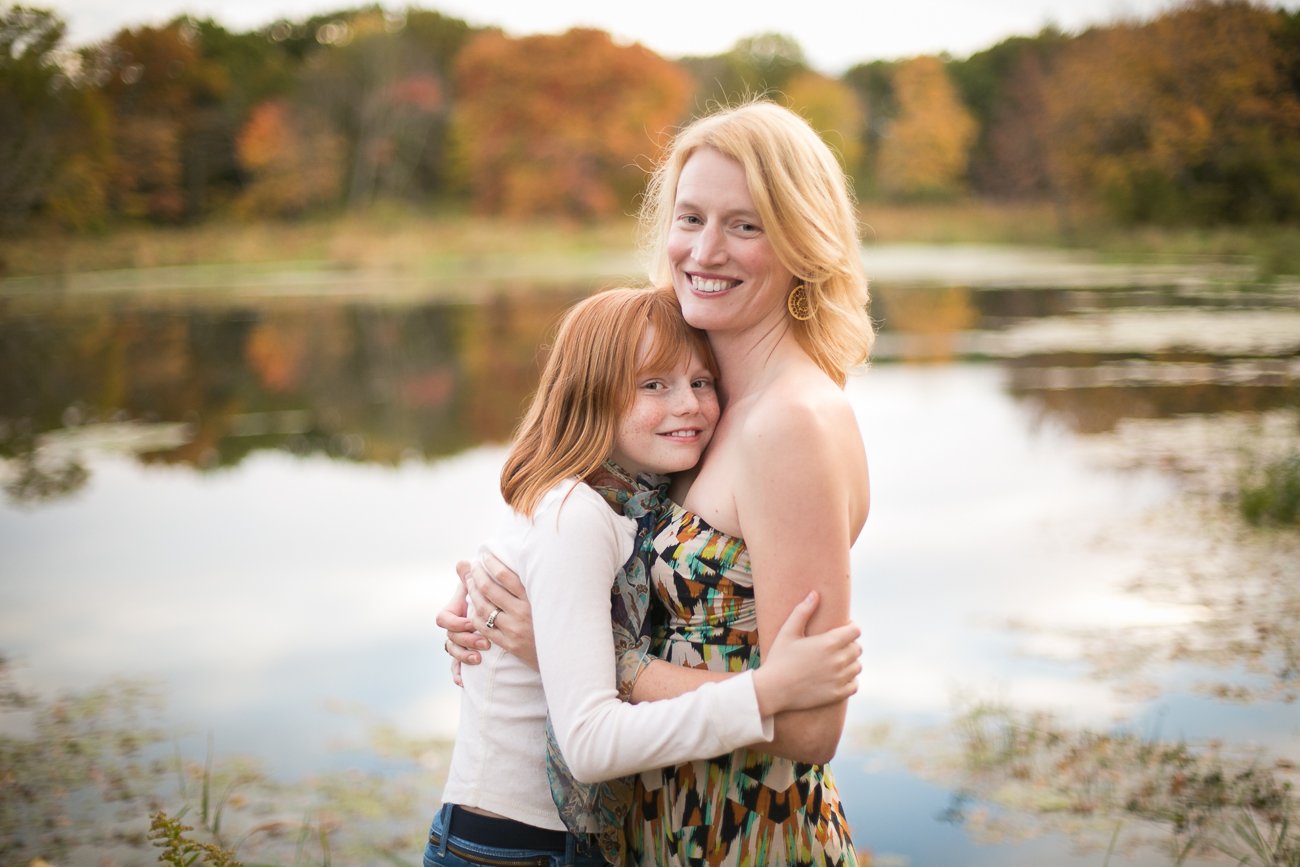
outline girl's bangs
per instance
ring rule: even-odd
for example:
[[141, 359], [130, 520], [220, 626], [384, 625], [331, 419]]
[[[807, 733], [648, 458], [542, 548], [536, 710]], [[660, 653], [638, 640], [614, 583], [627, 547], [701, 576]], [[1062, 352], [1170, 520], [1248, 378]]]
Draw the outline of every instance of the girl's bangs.
[[[718, 375], [715, 362], [705, 337], [686, 324], [677, 310], [666, 305], [652, 304], [646, 312], [645, 327], [652, 328], [654, 337], [652, 346], [644, 363], [637, 366], [633, 376], [639, 377], [647, 374], [671, 372], [685, 363], [692, 353], [698, 355], [714, 376]], [[637, 342], [642, 338], [638, 335]]]

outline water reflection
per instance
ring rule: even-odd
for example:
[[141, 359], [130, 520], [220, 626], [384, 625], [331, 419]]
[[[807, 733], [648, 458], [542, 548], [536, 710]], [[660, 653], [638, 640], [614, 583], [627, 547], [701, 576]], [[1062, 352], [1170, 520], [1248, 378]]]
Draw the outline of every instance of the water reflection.
[[507, 439], [535, 382], [541, 338], [558, 315], [579, 293], [577, 289], [522, 296], [499, 295], [485, 303], [404, 307], [294, 301], [225, 308], [150, 308], [81, 302], [75, 309], [0, 303], [0, 454], [9, 459], [4, 488], [13, 501], [34, 502], [76, 492], [87, 480], [85, 453], [132, 453], [145, 463], [185, 464], [204, 469], [236, 465], [254, 450], [273, 449], [390, 464], [411, 458], [453, 454], [474, 445]]
[[[1287, 782], [1296, 743], [1287, 700], [1297, 691], [1300, 533], [1244, 524], [1235, 507], [1241, 478], [1300, 441], [1300, 296], [1293, 287], [1224, 288], [1193, 281], [1111, 289], [1095, 281], [1074, 288], [877, 285], [874, 315], [885, 322], [874, 369], [848, 386], [873, 462], [873, 515], [854, 554], [854, 617], [865, 625], [871, 666], [850, 712], [859, 720], [883, 713], [932, 724], [943, 718], [950, 686], [1002, 684], [1017, 708], [1057, 707], [1059, 719], [989, 705], [975, 729], [959, 714], [943, 767], [913, 766], [960, 796], [950, 814], [983, 842], [1082, 828], [1081, 840], [1119, 855], [1178, 826], [1152, 811], [1193, 808], [1172, 788], [1259, 762], [1257, 780]], [[432, 733], [457, 714], [431, 618], [454, 580], [449, 566], [492, 527], [502, 449], [466, 449], [507, 438], [534, 383], [545, 328], [580, 291], [512, 292], [482, 303], [369, 303], [351, 297], [128, 304], [112, 297], [0, 300], [0, 452], [9, 504], [0, 504], [0, 622], [6, 647], [29, 655], [34, 678], [60, 686], [102, 680], [115, 671], [154, 672], [167, 682], [181, 718], [214, 727], [222, 744], [273, 757], [268, 774], [305, 775], [333, 764], [324, 744], [339, 733], [314, 710], [324, 695], [368, 703], [408, 728]], [[836, 764], [854, 828], [866, 847], [909, 853], [928, 850], [933, 863], [1067, 863], [1066, 846], [972, 851], [951, 827], [934, 832], [933, 809], [898, 795], [928, 784], [900, 770], [891, 778], [861, 771], [847, 748]], [[1107, 727], [1116, 716], [1150, 717], [1153, 698], [1189, 695], [1194, 680], [1213, 698], [1252, 703], [1231, 726], [1196, 705], [1177, 722], [1223, 739], [1184, 746]], [[900, 752], [928, 742], [909, 727]], [[1268, 751], [1234, 746], [1265, 739]], [[1277, 830], [1257, 811], [1257, 828]]]

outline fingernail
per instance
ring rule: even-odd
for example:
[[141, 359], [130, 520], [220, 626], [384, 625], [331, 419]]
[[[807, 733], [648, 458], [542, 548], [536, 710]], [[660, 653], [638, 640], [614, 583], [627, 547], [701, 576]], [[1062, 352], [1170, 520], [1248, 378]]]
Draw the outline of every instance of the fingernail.
[[485, 650], [489, 648], [490, 643], [487, 639], [481, 639], [476, 642], [476, 646], [481, 650]]
[[468, 661], [472, 664], [479, 664], [479, 659], [478, 654], [469, 654]]

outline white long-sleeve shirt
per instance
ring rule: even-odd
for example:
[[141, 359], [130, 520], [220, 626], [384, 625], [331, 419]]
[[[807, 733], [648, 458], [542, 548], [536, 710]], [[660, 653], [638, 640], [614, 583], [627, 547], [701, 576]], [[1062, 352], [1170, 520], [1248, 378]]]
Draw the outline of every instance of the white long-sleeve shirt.
[[614, 577], [632, 553], [637, 523], [614, 513], [599, 494], [583, 483], [570, 479], [545, 494], [532, 520], [514, 512], [485, 547], [522, 579], [531, 605], [540, 675], [495, 645], [483, 653], [480, 665], [462, 667], [464, 688], [458, 732], [443, 801], [487, 810], [537, 827], [565, 830], [551, 796], [546, 770], [545, 718], [549, 707], [557, 741], [576, 780], [593, 782], [724, 753], [773, 738], [772, 718], [761, 718], [750, 671], [671, 699], [634, 705], [618, 700], [610, 612], [610, 593]]

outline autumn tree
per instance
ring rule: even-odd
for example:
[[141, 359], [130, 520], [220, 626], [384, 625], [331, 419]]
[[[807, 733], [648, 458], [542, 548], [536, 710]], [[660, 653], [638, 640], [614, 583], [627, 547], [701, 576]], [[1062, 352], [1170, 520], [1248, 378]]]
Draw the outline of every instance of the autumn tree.
[[945, 67], [962, 101], [977, 124], [978, 132], [972, 151], [969, 175], [975, 192], [1002, 198], [1037, 199], [1060, 198], [1047, 165], [1044, 82], [1061, 47], [1070, 39], [1051, 26], [1034, 36], [1014, 36], [963, 59], [949, 61]]
[[1051, 172], [1075, 198], [1102, 198], [1118, 215], [1135, 220], [1211, 222], [1292, 219], [1300, 216], [1300, 105], [1291, 74], [1294, 62], [1276, 36], [1284, 21], [1275, 11], [1245, 2], [1201, 2], [1187, 4], [1144, 24], [1124, 24], [1091, 30], [1065, 47], [1045, 87]]
[[25, 222], [34, 211], [44, 208], [62, 222], [81, 227], [97, 222], [104, 216], [106, 177], [110, 152], [108, 118], [104, 106], [91, 85], [76, 74], [75, 56], [62, 47], [65, 25], [53, 12], [20, 6], [0, 7], [0, 228], [13, 229]]
[[298, 103], [308, 113], [317, 116], [341, 137], [347, 148], [346, 201], [350, 208], [365, 207], [378, 198], [405, 197], [415, 193], [417, 177], [430, 178], [429, 162], [444, 156], [445, 120], [450, 101], [438, 56], [421, 44], [419, 33], [407, 33], [409, 20], [374, 10], [322, 25], [319, 31], [324, 48], [305, 71]]
[[901, 63], [894, 73], [892, 87], [899, 110], [882, 142], [877, 164], [880, 186], [889, 194], [903, 196], [947, 195], [960, 190], [964, 182], [970, 148], [976, 131], [973, 119], [959, 100], [940, 60], [932, 56], [922, 56]]
[[254, 108], [237, 138], [238, 161], [250, 179], [237, 203], [237, 209], [243, 216], [287, 216], [297, 214], [312, 206], [336, 202], [341, 188], [343, 149], [340, 137], [328, 130], [304, 124], [283, 100], [269, 100]]
[[146, 27], [121, 31], [92, 55], [105, 94], [109, 99], [115, 115], [114, 145], [117, 156], [111, 180], [111, 194], [116, 207], [123, 215], [174, 221], [184, 218], [192, 209], [185, 182], [186, 147], [204, 119], [198, 109], [219, 102], [231, 84], [225, 68], [207, 61], [201, 54], [198, 29], [189, 19], [179, 19], [161, 28]]
[[612, 214], [631, 206], [644, 181], [645, 156], [654, 157], [663, 132], [685, 115], [693, 87], [684, 71], [640, 45], [618, 46], [603, 30], [575, 29], [558, 36], [535, 36], [513, 39], [492, 31], [480, 35], [462, 51], [456, 67], [460, 99], [455, 122], [459, 145], [477, 210], [518, 216], [546, 213], [588, 218]]
[[786, 105], [806, 119], [834, 151], [842, 166], [851, 177], [860, 169], [863, 151], [862, 140], [864, 118], [857, 96], [852, 89], [843, 83], [811, 71], [805, 71], [795, 76], [785, 85], [784, 94]]

